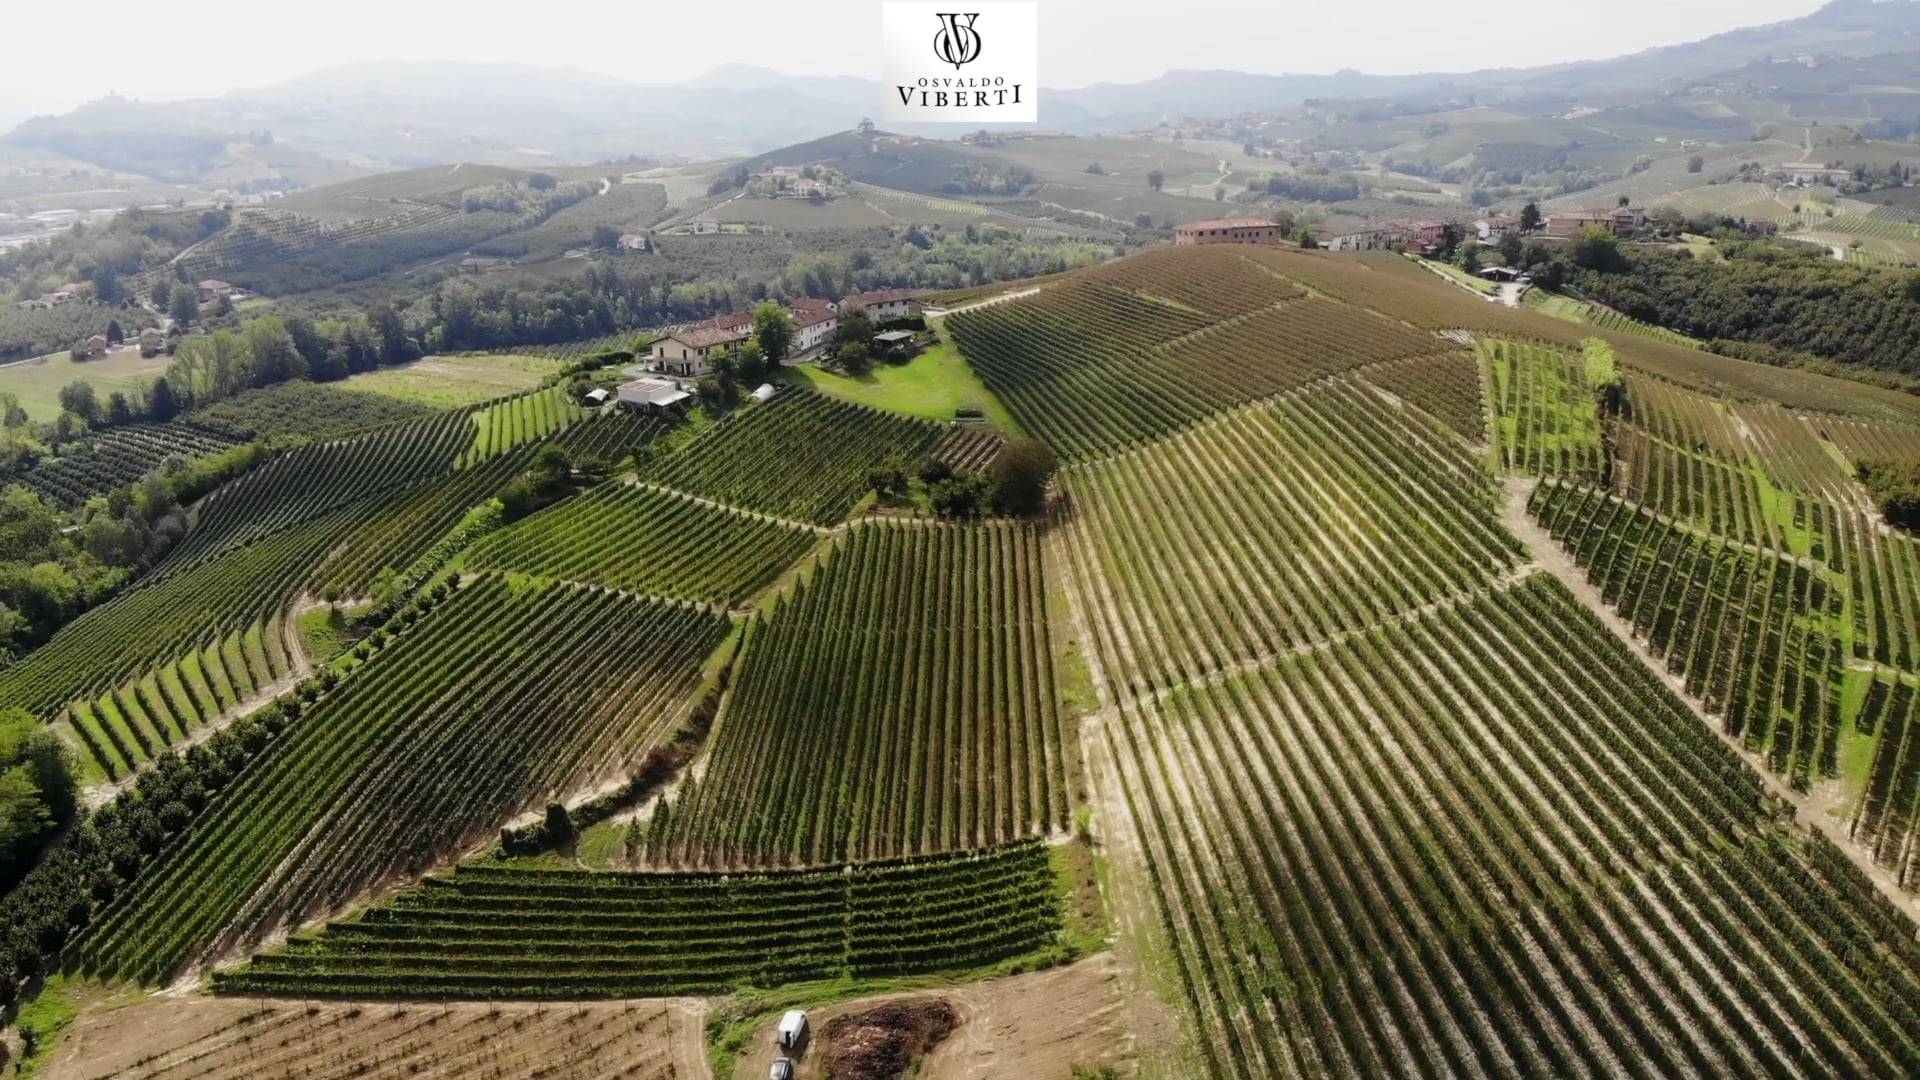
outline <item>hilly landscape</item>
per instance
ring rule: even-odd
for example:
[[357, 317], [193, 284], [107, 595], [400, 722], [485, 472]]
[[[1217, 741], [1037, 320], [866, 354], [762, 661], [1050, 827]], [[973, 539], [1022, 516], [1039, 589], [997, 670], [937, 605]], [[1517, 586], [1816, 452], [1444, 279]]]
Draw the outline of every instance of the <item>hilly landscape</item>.
[[368, 62], [167, 109], [117, 98], [25, 123], [0, 143], [0, 194], [24, 237], [0, 257], [0, 1070], [43, 1080], [348, 1077], [898, 1080], [1512, 1076], [1920, 1076], [1920, 228], [1917, 4], [1840, 1], [1806, 18], [1609, 61], [1431, 77], [1173, 72], [1151, 84], [1055, 92], [1038, 129], [882, 128], [863, 77], [796, 79], [778, 111], [745, 104], [778, 75], [740, 64], [676, 87], [512, 66]]

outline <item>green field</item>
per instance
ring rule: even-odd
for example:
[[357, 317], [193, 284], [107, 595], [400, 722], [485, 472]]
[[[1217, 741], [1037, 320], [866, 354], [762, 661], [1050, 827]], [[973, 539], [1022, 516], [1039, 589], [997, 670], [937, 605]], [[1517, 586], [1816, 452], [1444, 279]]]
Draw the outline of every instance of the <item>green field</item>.
[[164, 372], [171, 358], [163, 354], [143, 359], [137, 350], [129, 349], [84, 362], [77, 362], [65, 353], [0, 365], [0, 392], [16, 394], [22, 406], [35, 421], [53, 421], [61, 411], [58, 396], [59, 389], [80, 378], [91, 383], [102, 402], [110, 392], [142, 393], [155, 377]]
[[949, 338], [904, 365], [878, 364], [869, 374], [854, 378], [810, 364], [788, 369], [788, 380], [851, 402], [929, 419], [953, 420], [957, 408], [979, 408], [994, 428], [1014, 435], [1022, 431], [1003, 404], [992, 395], [960, 355]]
[[349, 378], [347, 387], [439, 408], [457, 408], [536, 388], [557, 366], [551, 361], [534, 356], [485, 354], [432, 356], [404, 365], [382, 369]]

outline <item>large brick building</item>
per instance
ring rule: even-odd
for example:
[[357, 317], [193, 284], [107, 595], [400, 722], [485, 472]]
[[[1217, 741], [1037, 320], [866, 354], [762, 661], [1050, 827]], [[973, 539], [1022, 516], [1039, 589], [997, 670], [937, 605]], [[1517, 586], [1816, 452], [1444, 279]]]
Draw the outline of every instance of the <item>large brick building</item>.
[[1281, 226], [1261, 219], [1221, 219], [1194, 222], [1175, 226], [1175, 245], [1191, 245], [1232, 243], [1279, 244], [1285, 239]]

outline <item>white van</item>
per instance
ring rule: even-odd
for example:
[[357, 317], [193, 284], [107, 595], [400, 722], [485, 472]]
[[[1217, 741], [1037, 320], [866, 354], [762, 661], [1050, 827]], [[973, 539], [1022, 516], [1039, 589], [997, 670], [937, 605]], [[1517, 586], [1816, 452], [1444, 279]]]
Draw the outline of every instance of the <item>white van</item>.
[[790, 1051], [799, 1049], [806, 1041], [808, 1034], [808, 1020], [805, 1012], [801, 1010], [789, 1010], [783, 1016], [776, 1031], [776, 1043], [782, 1048]]

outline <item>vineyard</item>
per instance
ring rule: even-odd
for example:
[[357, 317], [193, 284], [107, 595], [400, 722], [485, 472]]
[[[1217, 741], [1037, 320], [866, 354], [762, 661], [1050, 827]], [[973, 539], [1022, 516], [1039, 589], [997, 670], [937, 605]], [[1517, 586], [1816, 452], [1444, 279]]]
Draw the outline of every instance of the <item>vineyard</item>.
[[1604, 476], [1609, 466], [1594, 393], [1586, 378], [1585, 357], [1549, 346], [1508, 341], [1494, 341], [1481, 344], [1479, 354], [1490, 369], [1501, 465], [1508, 469], [1535, 475]]
[[706, 1075], [701, 1014], [693, 1002], [637, 1001], [595, 1003], [325, 1004], [234, 998], [218, 1001], [162, 999], [84, 1017], [62, 1039], [59, 1054], [35, 1075], [51, 1080], [247, 1080], [263, 1077], [411, 1077], [423, 1080], [520, 1080], [553, 1069], [552, 1075], [650, 1080], [685, 1080]]
[[93, 435], [58, 456], [46, 457], [14, 478], [65, 509], [83, 505], [92, 496], [132, 484], [172, 460], [185, 461], [219, 452], [234, 445], [233, 439], [184, 424], [151, 425], [141, 424], [111, 428]]
[[1152, 633], [1128, 635], [1108, 674], [1140, 693], [1151, 685], [1232, 669], [1353, 631], [1381, 618], [1399, 617], [1461, 589], [1478, 589], [1515, 565], [1518, 548], [1498, 527], [1488, 493], [1491, 477], [1464, 447], [1417, 413], [1385, 405], [1372, 390], [1341, 380], [1308, 395], [1228, 416], [1143, 451], [1072, 469], [1064, 477], [1078, 566], [1102, 579], [1102, 606]]
[[269, 440], [326, 440], [429, 415], [427, 407], [380, 394], [340, 386], [295, 380], [249, 391], [195, 411], [187, 417], [196, 426], [236, 441]]
[[1025, 428], [1046, 438], [1067, 457], [1085, 457], [1177, 431], [1222, 410], [1359, 367], [1446, 351], [1444, 342], [1349, 304], [1310, 295], [1250, 259], [1207, 259], [1208, 271], [1191, 277], [1137, 278], [1143, 272], [1178, 274], [1185, 249], [1175, 248], [1089, 271], [1032, 296], [953, 315], [948, 322], [957, 346]]
[[167, 573], [201, 564], [226, 551], [249, 544], [383, 490], [447, 474], [469, 438], [468, 418], [456, 411], [394, 426], [360, 438], [295, 447], [210, 496], [199, 508], [195, 527], [162, 567]]
[[191, 834], [117, 899], [81, 947], [86, 966], [100, 976], [159, 982], [212, 947], [252, 943], [280, 923], [330, 913], [363, 890], [395, 874], [418, 874], [448, 852], [482, 837], [534, 801], [627, 770], [684, 706], [704, 659], [726, 632], [726, 622], [693, 608], [570, 586], [520, 587], [486, 576], [441, 602], [300, 721], [210, 809]]
[[1045, 846], [1027, 842], [924, 859], [755, 874], [619, 873], [527, 870], [469, 864], [345, 921], [214, 977], [217, 993], [312, 997], [599, 998], [721, 993], [744, 986], [765, 987], [846, 976], [867, 977], [974, 968], [1050, 946], [1062, 924]]
[[584, 411], [570, 399], [564, 386], [556, 386], [506, 398], [494, 404], [474, 410], [470, 415], [474, 430], [471, 444], [459, 458], [459, 466], [466, 467], [542, 438], [584, 418]]
[[1836, 850], [1791, 834], [1768, 818], [1753, 776], [1561, 588], [1538, 578], [1416, 621], [1368, 631], [1311, 654], [1132, 709], [1113, 727], [1118, 785], [1139, 828], [1166, 938], [1183, 973], [1207, 1071], [1217, 1076], [1418, 1074], [1421, 1064], [1460, 1075], [1730, 1075], [1821, 1068], [1864, 1075], [1908, 1075], [1920, 1062], [1920, 944]]
[[808, 391], [787, 390], [765, 403], [724, 418], [669, 456], [655, 459], [640, 475], [646, 480], [755, 511], [818, 525], [828, 525], [843, 519], [867, 488], [869, 470], [891, 460], [909, 464], [932, 447], [942, 429], [932, 424], [845, 402]]
[[501, 569], [731, 607], [739, 605], [816, 544], [817, 536], [806, 528], [708, 504], [663, 490], [607, 483], [580, 497], [535, 515], [478, 543], [466, 562], [474, 570]]
[[752, 631], [734, 692], [703, 775], [652, 816], [649, 858], [667, 866], [797, 865], [922, 853], [987, 844], [1067, 827], [1066, 754], [1050, 668], [1040, 549], [1035, 529], [1027, 525], [953, 526], [888, 524], [856, 527], [816, 573]]

